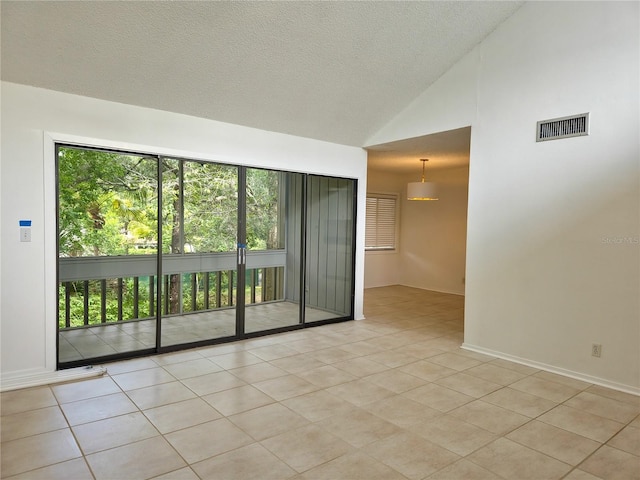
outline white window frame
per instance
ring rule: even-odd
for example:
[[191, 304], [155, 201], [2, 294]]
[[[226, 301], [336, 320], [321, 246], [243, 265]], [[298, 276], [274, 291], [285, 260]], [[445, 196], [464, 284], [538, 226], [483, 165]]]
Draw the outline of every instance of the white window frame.
[[[392, 223], [392, 234], [388, 230], [385, 237], [383, 237], [382, 241], [376, 240], [374, 245], [369, 245], [370, 241], [371, 229], [374, 229], [376, 237], [379, 231], [378, 226], [380, 210], [376, 210], [378, 218], [371, 217], [371, 213], [367, 207], [365, 226], [365, 252], [370, 253], [376, 252], [383, 253], [392, 253], [398, 250], [399, 211], [400, 202], [399, 201], [399, 194], [393, 193], [389, 193], [367, 192], [366, 199], [366, 206], [368, 207], [371, 200], [381, 201], [393, 201], [393, 209], [391, 210], [388, 208], [381, 213], [393, 215], [391, 219], [381, 219], [386, 223]], [[392, 235], [392, 244], [384, 245], [384, 238], [388, 239]]]

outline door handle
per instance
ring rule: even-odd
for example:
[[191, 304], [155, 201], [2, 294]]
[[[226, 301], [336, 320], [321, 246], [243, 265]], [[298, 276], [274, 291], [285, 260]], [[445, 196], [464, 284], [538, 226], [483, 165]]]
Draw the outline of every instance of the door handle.
[[246, 263], [246, 244], [238, 243], [237, 246], [237, 252], [238, 256], [237, 257], [237, 261], [238, 265], [245, 265]]

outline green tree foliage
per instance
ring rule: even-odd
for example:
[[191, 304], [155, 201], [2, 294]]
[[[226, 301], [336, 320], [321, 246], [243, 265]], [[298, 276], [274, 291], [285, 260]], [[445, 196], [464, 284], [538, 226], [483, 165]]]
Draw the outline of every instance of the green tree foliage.
[[124, 255], [135, 245], [156, 243], [157, 222], [155, 212], [157, 201], [157, 195], [153, 170], [155, 161], [147, 158], [71, 148], [60, 148], [58, 159], [59, 256], [73, 256]]
[[247, 174], [246, 203], [247, 229], [247, 246], [253, 250], [264, 250], [284, 247], [283, 240], [283, 235], [279, 235], [279, 228], [284, 212], [279, 210], [284, 207], [284, 202], [280, 202], [279, 190], [280, 186], [280, 173], [274, 171], [254, 169], [248, 169]]
[[214, 252], [225, 252], [234, 251], [236, 246], [238, 191], [238, 172], [236, 167], [210, 163], [186, 162], [183, 167], [184, 181], [184, 237], [187, 251], [203, 253]]
[[[162, 171], [162, 204], [160, 210], [163, 254], [176, 254], [228, 252], [235, 250], [238, 218], [238, 167], [168, 158], [147, 157], [68, 147], [59, 148], [58, 164], [59, 257], [105, 256], [156, 254], [158, 241], [158, 160]], [[259, 250], [282, 247], [280, 187], [280, 173], [257, 169], [247, 169], [247, 244], [250, 249]], [[170, 314], [190, 310], [184, 299], [190, 297], [192, 284], [185, 280], [191, 272], [184, 272], [187, 276], [169, 275]], [[69, 314], [72, 326], [83, 325], [84, 315], [83, 286], [82, 281], [73, 283]], [[89, 324], [100, 323], [100, 281], [89, 283]], [[132, 278], [123, 279], [123, 319], [133, 319]], [[111, 282], [107, 294], [107, 321], [117, 320], [117, 294]], [[148, 281], [139, 296], [139, 319], [149, 315]], [[59, 298], [61, 326], [65, 326], [65, 289], [61, 287]], [[203, 305], [202, 294], [197, 291], [198, 305]]]

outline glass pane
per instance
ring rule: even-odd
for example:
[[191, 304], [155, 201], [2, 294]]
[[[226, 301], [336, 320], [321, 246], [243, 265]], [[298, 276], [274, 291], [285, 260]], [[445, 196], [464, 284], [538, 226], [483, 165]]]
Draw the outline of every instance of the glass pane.
[[354, 180], [315, 176], [309, 176], [307, 195], [307, 249], [305, 323], [310, 323], [322, 320], [352, 316], [353, 276], [353, 231], [354, 227], [353, 208]]
[[209, 163], [201, 163], [189, 161], [184, 161], [184, 253], [226, 252], [236, 251], [238, 170], [236, 167]]
[[155, 313], [157, 233], [158, 192], [157, 187], [157, 162], [155, 158], [60, 146], [58, 150], [57, 166], [58, 180], [58, 281], [59, 363], [78, 362], [89, 359], [155, 347]]
[[300, 268], [301, 208], [303, 175], [298, 174], [256, 169], [247, 169], [246, 208], [247, 243], [247, 264], [245, 292], [245, 332], [254, 332], [294, 325], [300, 322], [299, 292]]
[[261, 250], [284, 249], [284, 227], [286, 199], [286, 185], [282, 179], [286, 179], [286, 174], [275, 171], [256, 169], [247, 169], [246, 193], [247, 247], [251, 251]]
[[180, 161], [175, 159], [161, 158], [162, 178], [162, 253], [165, 254], [169, 253], [178, 254], [183, 252], [182, 231], [182, 216], [180, 170]]
[[137, 156], [61, 147], [58, 155], [59, 257], [68, 257], [156, 254], [157, 246], [157, 160]]
[[191, 343], [217, 338], [235, 336], [236, 330], [237, 277], [236, 236], [238, 218], [237, 205], [238, 167], [176, 159], [163, 158], [163, 265], [162, 346]]

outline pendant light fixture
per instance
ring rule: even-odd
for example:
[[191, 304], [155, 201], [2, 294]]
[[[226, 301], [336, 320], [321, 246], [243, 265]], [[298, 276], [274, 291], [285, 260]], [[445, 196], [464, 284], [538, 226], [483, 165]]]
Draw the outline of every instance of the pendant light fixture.
[[428, 159], [419, 159], [422, 163], [422, 177], [421, 182], [410, 182], [407, 186], [407, 196], [408, 200], [420, 200], [425, 201], [434, 200], [438, 200], [437, 187], [435, 183], [429, 182], [425, 182], [425, 166]]

